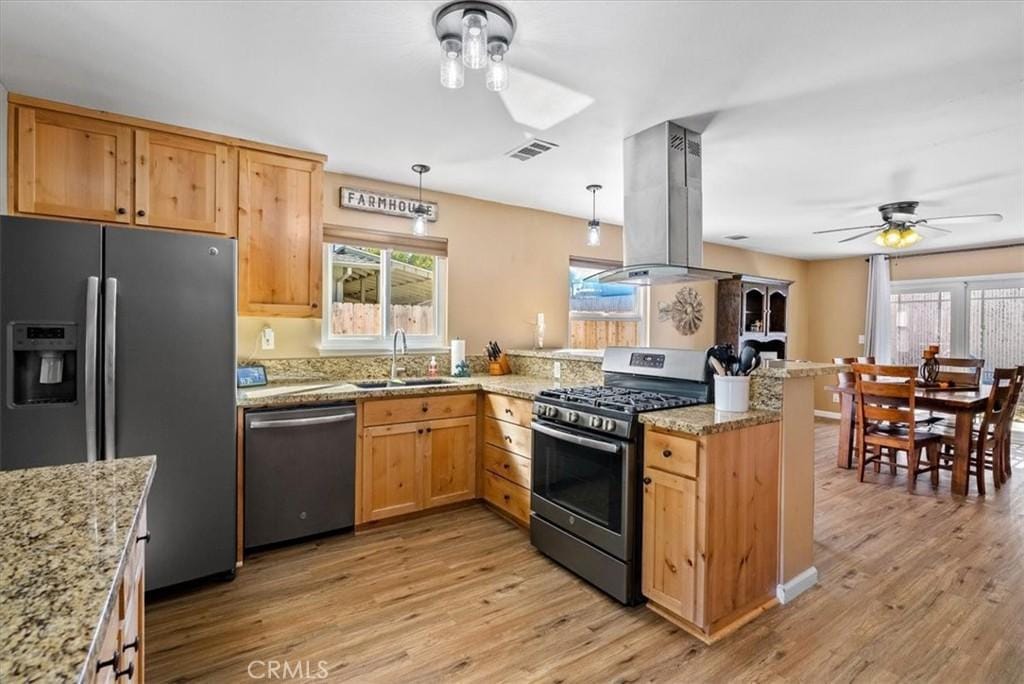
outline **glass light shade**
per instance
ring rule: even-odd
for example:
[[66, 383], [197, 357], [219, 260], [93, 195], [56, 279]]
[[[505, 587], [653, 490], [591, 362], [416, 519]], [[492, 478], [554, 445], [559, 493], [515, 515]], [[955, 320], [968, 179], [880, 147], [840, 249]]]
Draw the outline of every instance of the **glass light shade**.
[[441, 83], [445, 88], [456, 89], [463, 87], [464, 83], [464, 66], [458, 52], [447, 52], [442, 55], [440, 70], [440, 79]]
[[488, 61], [487, 46], [487, 15], [481, 12], [468, 10], [464, 14], [462, 20], [462, 60], [465, 66], [474, 69], [480, 69], [486, 66]]
[[922, 236], [917, 231], [912, 228], [906, 228], [901, 233], [900, 247], [907, 247], [915, 244], [921, 240]]
[[506, 90], [509, 84], [509, 70], [507, 65], [500, 56], [492, 56], [488, 65], [486, 75], [486, 86], [490, 91], [498, 92]]
[[422, 236], [427, 234], [427, 229], [425, 213], [417, 209], [415, 218], [413, 223], [412, 232], [415, 235]]
[[587, 245], [590, 246], [600, 246], [600, 221], [593, 220], [588, 222]]

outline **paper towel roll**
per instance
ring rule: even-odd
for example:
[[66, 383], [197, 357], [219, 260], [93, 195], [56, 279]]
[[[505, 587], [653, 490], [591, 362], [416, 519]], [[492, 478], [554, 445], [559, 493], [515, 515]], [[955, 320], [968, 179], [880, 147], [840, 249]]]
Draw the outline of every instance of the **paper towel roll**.
[[466, 342], [462, 339], [452, 339], [451, 342], [450, 352], [451, 356], [451, 372], [454, 373], [459, 364], [465, 361], [466, 355]]

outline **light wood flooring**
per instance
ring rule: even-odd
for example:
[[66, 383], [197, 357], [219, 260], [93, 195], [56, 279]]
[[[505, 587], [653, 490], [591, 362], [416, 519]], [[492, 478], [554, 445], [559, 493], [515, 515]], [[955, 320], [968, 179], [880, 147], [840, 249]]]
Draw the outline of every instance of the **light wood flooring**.
[[217, 583], [159, 598], [147, 606], [147, 678], [152, 681], [252, 682], [246, 670], [252, 660], [307, 662], [314, 677], [320, 660], [329, 672], [325, 681], [382, 682], [445, 681], [488, 682], [734, 681], [881, 682], [912, 680], [956, 682], [1024, 681], [1024, 448], [1015, 447], [1010, 485], [983, 498], [951, 499], [947, 473], [935, 491], [923, 476], [914, 495], [906, 493], [903, 476], [867, 474], [870, 482], [857, 483], [855, 472], [835, 469], [836, 424], [817, 424], [816, 559], [821, 584], [789, 604], [776, 608], [715, 646], [705, 646], [643, 607], [625, 609], [532, 550], [525, 533], [479, 505], [354, 535], [336, 536], [250, 556], [234, 582]]

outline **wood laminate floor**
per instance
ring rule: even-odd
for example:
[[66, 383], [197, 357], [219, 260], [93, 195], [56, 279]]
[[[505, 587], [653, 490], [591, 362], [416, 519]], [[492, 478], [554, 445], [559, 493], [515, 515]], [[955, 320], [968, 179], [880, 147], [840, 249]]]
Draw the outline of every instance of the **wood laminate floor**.
[[[776, 608], [719, 644], [707, 647], [644, 608], [624, 608], [533, 551], [524, 532], [479, 505], [355, 535], [338, 536], [257, 554], [249, 558], [233, 582], [212, 584], [155, 600], [147, 608], [147, 678], [152, 681], [252, 682], [246, 669], [253, 660], [305, 663], [314, 679], [323, 660], [329, 681], [376, 682], [451, 681], [483, 682], [726, 681], [882, 682], [908, 680], [1001, 682], [1024, 681], [1024, 448], [1015, 447], [1010, 485], [983, 498], [951, 499], [947, 473], [936, 491], [921, 477], [916, 495], [906, 493], [903, 476], [867, 475], [871, 482], [857, 483], [855, 472], [835, 469], [836, 424], [817, 424], [816, 561], [821, 583], [788, 605]], [[257, 663], [253, 674], [265, 676], [265, 666]]]

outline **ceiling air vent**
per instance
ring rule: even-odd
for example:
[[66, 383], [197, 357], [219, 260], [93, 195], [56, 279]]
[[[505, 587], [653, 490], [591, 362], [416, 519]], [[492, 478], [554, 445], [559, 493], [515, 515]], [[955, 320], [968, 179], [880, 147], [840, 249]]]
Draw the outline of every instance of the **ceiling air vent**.
[[515, 148], [506, 154], [508, 156], [523, 161], [528, 161], [543, 153], [560, 146], [555, 143], [539, 139], [535, 139], [520, 147]]
[[725, 239], [737, 241], [749, 239], [749, 236], [740, 234], [735, 234], [733, 235], [725, 236]]

